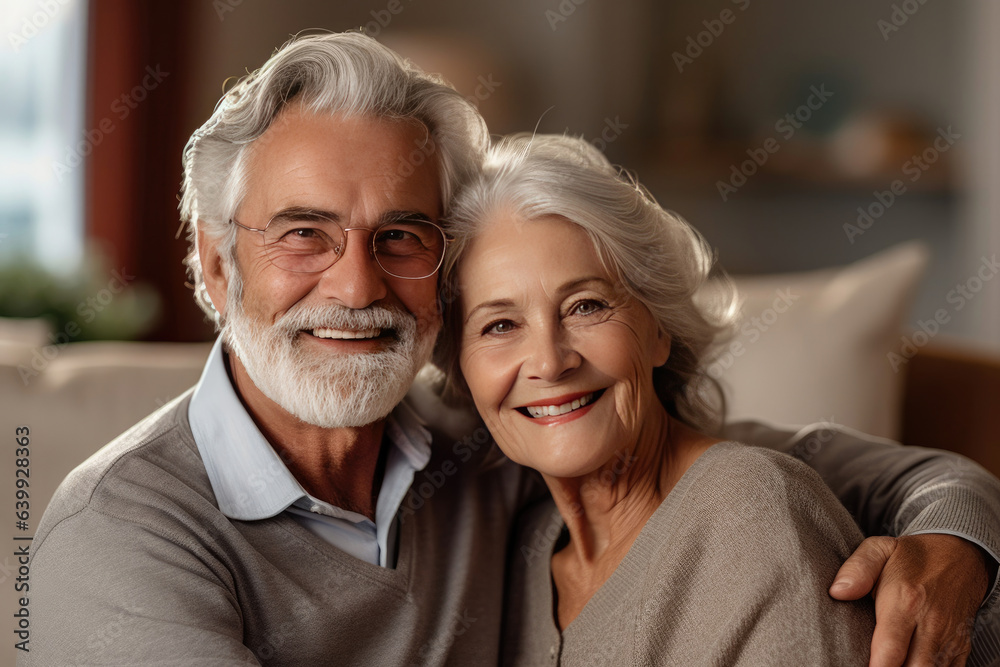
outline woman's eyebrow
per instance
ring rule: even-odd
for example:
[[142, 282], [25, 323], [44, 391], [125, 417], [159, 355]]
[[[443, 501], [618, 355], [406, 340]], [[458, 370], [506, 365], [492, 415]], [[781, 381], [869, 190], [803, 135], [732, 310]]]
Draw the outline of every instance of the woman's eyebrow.
[[492, 310], [505, 308], [509, 308], [514, 306], [513, 300], [507, 299], [498, 299], [481, 303], [473, 308], [463, 322], [463, 325], [468, 323], [476, 313], [482, 310]]
[[557, 289], [556, 294], [563, 295], [587, 286], [593, 283], [597, 283], [602, 286], [614, 289], [614, 286], [605, 277], [596, 276], [588, 276], [573, 280], [563, 284]]
[[[572, 280], [562, 285], [556, 290], [556, 294], [561, 296], [574, 291], [591, 284], [596, 283], [602, 286], [613, 289], [613, 285], [605, 278], [600, 276], [586, 276], [581, 278]], [[468, 323], [479, 311], [500, 309], [513, 307], [515, 302], [511, 299], [496, 299], [483, 302], [472, 308], [467, 316], [463, 321], [463, 325]]]

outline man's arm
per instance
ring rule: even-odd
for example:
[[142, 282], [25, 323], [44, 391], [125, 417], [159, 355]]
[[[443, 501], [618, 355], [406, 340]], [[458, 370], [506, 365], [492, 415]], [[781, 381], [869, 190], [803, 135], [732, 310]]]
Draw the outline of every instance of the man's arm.
[[[938, 657], [953, 654], [958, 661], [967, 647], [968, 628], [981, 602], [980, 619], [996, 619], [1000, 610], [1000, 591], [994, 580], [1000, 551], [1000, 482], [978, 465], [958, 455], [937, 450], [901, 446], [886, 440], [867, 436], [836, 426], [819, 424], [796, 431], [774, 429], [758, 423], [744, 422], [727, 427], [724, 437], [789, 453], [815, 468], [869, 537], [838, 574], [837, 583], [847, 583], [831, 592], [840, 599], [856, 599], [872, 591], [876, 598], [878, 624], [872, 648], [873, 665], [900, 665], [909, 653]], [[871, 538], [882, 535], [900, 538], [880, 541]]]
[[59, 522], [47, 535], [32, 558], [30, 601], [32, 633], [28, 652], [19, 655], [19, 666], [83, 664], [120, 665], [152, 664], [165, 665], [259, 665], [249, 649], [242, 644], [242, 619], [224, 569], [211, 559], [196, 556], [202, 545], [181, 545], [181, 539], [160, 535], [132, 522], [99, 513], [87, 508]]

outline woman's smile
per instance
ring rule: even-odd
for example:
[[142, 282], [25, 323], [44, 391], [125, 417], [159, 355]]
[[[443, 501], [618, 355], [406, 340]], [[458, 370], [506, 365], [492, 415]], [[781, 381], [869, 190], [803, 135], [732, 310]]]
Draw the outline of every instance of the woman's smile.
[[490, 221], [471, 245], [459, 273], [463, 318], [461, 368], [480, 412], [501, 448], [515, 461], [555, 476], [581, 476], [601, 468], [626, 444], [637, 444], [644, 424], [664, 417], [652, 384], [653, 367], [665, 363], [670, 346], [646, 307], [617, 287], [600, 260], [590, 238], [579, 227], [562, 218], [550, 217], [527, 221], [498, 218]]
[[522, 414], [535, 419], [543, 417], [554, 417], [571, 413], [592, 403], [600, 397], [605, 391], [601, 389], [597, 391], [581, 392], [528, 404], [516, 409]]

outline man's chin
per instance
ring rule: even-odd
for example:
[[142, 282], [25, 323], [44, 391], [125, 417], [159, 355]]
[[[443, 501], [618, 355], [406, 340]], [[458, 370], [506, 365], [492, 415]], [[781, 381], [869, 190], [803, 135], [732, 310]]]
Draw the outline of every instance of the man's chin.
[[405, 396], [416, 375], [413, 361], [405, 355], [390, 352], [346, 355], [338, 353], [317, 355], [314, 350], [301, 349], [277, 369], [260, 369], [249, 377], [267, 397], [288, 413], [303, 422], [323, 428], [349, 428], [365, 426], [385, 418]]
[[[317, 336], [309, 329], [257, 332], [253, 322], [248, 322], [247, 330], [231, 328], [226, 332], [250, 379], [267, 398], [299, 421], [322, 428], [358, 428], [383, 420], [404, 398], [423, 363], [430, 358], [433, 340], [422, 337], [413, 340], [413, 333], [385, 327], [386, 334], [354, 338]], [[241, 352], [252, 358], [243, 360]]]
[[313, 400], [302, 400], [302, 396], [295, 397], [281, 396], [275, 401], [287, 412], [306, 424], [326, 429], [341, 428], [360, 428], [380, 421], [386, 418], [404, 397], [409, 387], [408, 382], [405, 387], [390, 391], [384, 386], [377, 388], [377, 392], [367, 391], [363, 388], [330, 391], [325, 397], [317, 397]]

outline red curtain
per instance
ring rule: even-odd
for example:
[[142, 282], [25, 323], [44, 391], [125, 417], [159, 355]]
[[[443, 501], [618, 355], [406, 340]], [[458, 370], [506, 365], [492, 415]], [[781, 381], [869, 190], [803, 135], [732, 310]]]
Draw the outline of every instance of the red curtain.
[[173, 341], [206, 340], [212, 331], [193, 301], [182, 264], [187, 245], [183, 237], [176, 239], [179, 223], [177, 196], [181, 178], [181, 153], [192, 128], [184, 127], [189, 66], [186, 46], [190, 29], [190, 0], [165, 2], [126, 0], [89, 0], [87, 126], [95, 142], [87, 161], [85, 217], [88, 240], [100, 242], [115, 267], [158, 290], [163, 314], [146, 339]]

